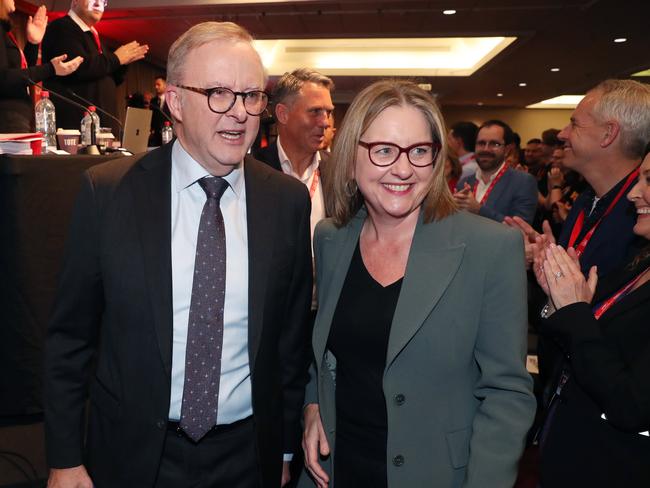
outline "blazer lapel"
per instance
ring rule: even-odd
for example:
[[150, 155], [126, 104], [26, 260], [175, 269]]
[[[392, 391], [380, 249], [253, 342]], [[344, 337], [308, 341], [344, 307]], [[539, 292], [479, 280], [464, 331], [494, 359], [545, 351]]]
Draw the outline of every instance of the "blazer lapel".
[[396, 357], [420, 328], [432, 311], [449, 285], [459, 268], [464, 252], [465, 244], [450, 242], [453, 235], [453, 216], [427, 224], [422, 224], [422, 215], [416, 228], [400, 293], [391, 328], [386, 359], [386, 371]]
[[131, 181], [135, 204], [135, 214], [138, 227], [147, 285], [151, 299], [151, 306], [158, 343], [164, 367], [167, 373], [171, 373], [171, 365], [173, 326], [173, 317], [171, 269], [171, 146], [147, 155], [140, 161]]
[[269, 278], [268, 273], [275, 240], [274, 235], [275, 229], [274, 225], [275, 220], [272, 215], [274, 196], [266, 181], [269, 175], [265, 172], [256, 170], [259, 163], [252, 158], [246, 157], [244, 164], [248, 241], [249, 291], [248, 295], [249, 325], [248, 332], [250, 367], [253, 371], [261, 336], [266, 293]]
[[317, 287], [324, 287], [318, 293], [319, 299], [324, 298], [319, 304], [318, 314], [314, 325], [313, 342], [314, 356], [319, 366], [325, 351], [332, 321], [348, 271], [366, 215], [365, 210], [361, 210], [352, 220], [349, 225], [339, 231], [335, 239], [323, 241], [322, 246], [335, 246], [333, 254], [337, 256], [336, 260], [329, 264], [328, 272], [332, 273], [328, 282], [317, 283]]

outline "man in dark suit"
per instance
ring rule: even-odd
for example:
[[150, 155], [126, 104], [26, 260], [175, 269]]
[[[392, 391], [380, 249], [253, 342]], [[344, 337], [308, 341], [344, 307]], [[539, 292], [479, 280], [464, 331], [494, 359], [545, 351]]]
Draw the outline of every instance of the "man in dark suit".
[[[136, 41], [120, 46], [112, 53], [101, 40], [95, 26], [101, 20], [107, 0], [72, 0], [70, 9], [67, 15], [52, 22], [48, 27], [42, 42], [43, 59], [49, 59], [66, 53], [69, 59], [79, 56], [84, 57], [84, 62], [72, 76], [56, 77], [47, 85], [66, 95], [74, 97], [73, 92], [90, 101], [95, 105], [114, 115], [117, 114], [116, 86], [122, 83], [128, 64], [144, 58], [148, 50], [148, 45], [141, 45]], [[77, 129], [84, 114], [82, 110], [67, 103], [55, 100], [58, 127], [69, 129]], [[118, 134], [119, 128], [113, 120], [102, 120], [102, 126], [111, 127]], [[86, 104], [79, 98], [79, 103]]]
[[311, 229], [312, 236], [317, 223], [326, 216], [323, 179], [327, 178], [327, 162], [329, 155], [327, 151], [319, 150], [325, 139], [325, 130], [330, 127], [331, 115], [334, 109], [330, 93], [334, 86], [333, 81], [328, 77], [308, 68], [301, 68], [283, 75], [276, 84], [273, 95], [278, 136], [275, 142], [260, 150], [255, 156], [277, 170], [294, 177], [303, 182], [309, 190], [312, 202]]
[[154, 147], [162, 145], [162, 129], [166, 121], [169, 121], [170, 115], [169, 109], [165, 101], [166, 81], [165, 77], [161, 75], [155, 78], [154, 87], [157, 95], [151, 99], [149, 108], [152, 110], [151, 132], [148, 145]]
[[518, 216], [530, 224], [533, 220], [537, 205], [537, 186], [535, 178], [526, 173], [509, 168], [505, 162], [508, 148], [514, 140], [513, 130], [501, 120], [491, 120], [482, 124], [478, 131], [476, 143], [476, 161], [479, 168], [474, 175], [461, 179], [457, 186], [457, 191], [454, 195], [456, 201], [460, 208], [502, 223], [506, 216]]
[[[166, 100], [175, 120], [176, 142], [142, 156], [116, 160], [88, 170], [73, 217], [60, 286], [47, 336], [46, 375], [46, 439], [51, 487], [145, 487], [212, 486], [276, 488], [287, 482], [289, 456], [299, 448], [301, 412], [307, 375], [310, 330], [307, 324], [311, 294], [311, 266], [309, 236], [310, 203], [305, 186], [246, 155], [259, 129], [259, 115], [266, 109], [265, 74], [249, 33], [234, 23], [205, 22], [190, 29], [170, 47]], [[84, 407], [89, 396], [88, 426], [84, 429]]]

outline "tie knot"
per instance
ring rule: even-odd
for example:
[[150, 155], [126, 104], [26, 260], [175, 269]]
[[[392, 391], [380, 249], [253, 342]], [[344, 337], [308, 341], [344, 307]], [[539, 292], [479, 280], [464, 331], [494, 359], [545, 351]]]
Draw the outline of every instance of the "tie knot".
[[219, 201], [228, 186], [228, 182], [220, 177], [205, 177], [199, 180], [200, 185], [206, 194], [208, 198], [212, 198]]

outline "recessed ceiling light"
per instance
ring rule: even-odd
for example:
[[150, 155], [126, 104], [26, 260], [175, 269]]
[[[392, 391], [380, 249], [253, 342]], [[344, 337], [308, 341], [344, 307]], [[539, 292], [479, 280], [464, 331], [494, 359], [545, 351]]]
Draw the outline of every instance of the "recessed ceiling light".
[[627, 41], [627, 38], [617, 38], [613, 40], [615, 41], [613, 42], [618, 43], [623, 43]]
[[520, 87], [526, 87], [527, 85], [527, 83], [523, 82], [521, 82], [517, 85]]
[[497, 93], [497, 95], [495, 96], [499, 97], [503, 97], [503, 93]]
[[554, 67], [555, 68], [551, 68], [550, 71], [553, 72], [559, 72], [560, 70], [560, 68]]
[[457, 11], [453, 9], [446, 9], [448, 10], [443, 10], [443, 14], [446, 15], [453, 15], [457, 13]]
[[478, 102], [477, 104], [478, 106], [482, 106], [485, 104], [482, 102]]

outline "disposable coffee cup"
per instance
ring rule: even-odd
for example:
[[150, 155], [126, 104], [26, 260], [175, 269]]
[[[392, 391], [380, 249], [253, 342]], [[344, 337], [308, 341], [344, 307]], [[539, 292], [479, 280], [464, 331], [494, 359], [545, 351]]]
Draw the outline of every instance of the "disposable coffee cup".
[[77, 154], [78, 147], [80, 140], [80, 130], [70, 130], [60, 129], [56, 132], [59, 149], [63, 150], [71, 154]]

